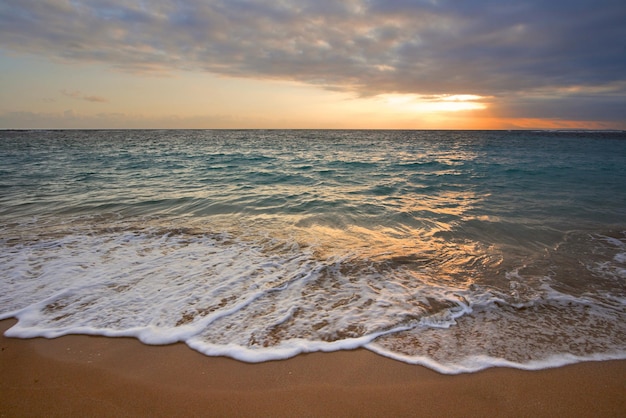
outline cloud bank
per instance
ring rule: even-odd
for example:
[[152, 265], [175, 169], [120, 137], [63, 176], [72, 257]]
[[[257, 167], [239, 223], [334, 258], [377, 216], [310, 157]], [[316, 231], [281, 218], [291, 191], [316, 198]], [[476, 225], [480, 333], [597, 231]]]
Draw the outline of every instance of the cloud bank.
[[623, 46], [626, 35], [626, 3], [622, 0], [481, 0], [450, 1], [444, 0], [313, 0], [295, 1], [256, 0], [4, 0], [0, 5], [0, 48], [10, 51], [33, 54], [63, 61], [104, 63], [119, 70], [140, 73], [164, 73], [181, 70], [204, 71], [227, 76], [290, 80], [317, 85], [327, 89], [350, 92], [362, 97], [386, 94], [440, 95], [472, 95], [493, 97], [501, 114], [507, 117], [543, 117], [624, 121], [626, 113], [626, 54]]

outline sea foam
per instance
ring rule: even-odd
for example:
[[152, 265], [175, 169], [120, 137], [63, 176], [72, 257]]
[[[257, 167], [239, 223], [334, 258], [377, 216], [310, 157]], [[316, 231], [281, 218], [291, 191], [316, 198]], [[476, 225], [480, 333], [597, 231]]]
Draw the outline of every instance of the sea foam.
[[0, 144], [0, 191], [0, 319], [18, 318], [6, 336], [26, 338], [82, 334], [136, 338], [147, 344], [184, 343], [206, 355], [223, 355], [250, 362], [283, 359], [307, 352], [364, 348], [404, 362], [424, 365], [444, 373], [470, 372], [493, 366], [539, 369], [581, 361], [626, 358], [626, 235], [624, 193], [626, 142], [600, 136], [577, 134], [575, 142], [565, 133], [294, 131], [259, 132], [255, 131], [78, 131], [2, 133]]

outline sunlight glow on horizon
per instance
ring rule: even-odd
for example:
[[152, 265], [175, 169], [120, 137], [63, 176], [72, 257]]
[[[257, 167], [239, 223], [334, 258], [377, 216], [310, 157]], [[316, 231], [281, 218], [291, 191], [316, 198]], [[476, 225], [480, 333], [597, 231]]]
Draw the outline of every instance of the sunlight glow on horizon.
[[[150, 3], [139, 0], [111, 0], [103, 2], [52, 0], [28, 1], [8, 0], [0, 19], [0, 129], [137, 128], [426, 129], [626, 129], [626, 62], [619, 53], [626, 26], [616, 24], [626, 9], [613, 3], [592, 6], [597, 20], [588, 23], [584, 15], [538, 1], [495, 8], [477, 1], [470, 14], [460, 2], [393, 2], [357, 0], [346, 2], [244, 0], [237, 2], [214, 0], [166, 0]], [[590, 31], [591, 26], [607, 30]]]
[[[189, 129], [271, 129], [558, 129], [625, 129], [611, 122], [529, 118], [517, 118], [498, 114], [498, 97], [467, 94], [382, 94], [369, 97], [359, 97], [350, 92], [333, 91], [295, 81], [258, 79], [218, 76], [209, 73], [191, 72], [174, 72], [165, 77], [152, 74], [131, 74], [106, 68], [100, 65], [82, 65], [78, 74], [70, 64], [51, 62], [29, 56], [3, 57], [0, 52], [0, 64], [4, 58], [7, 79], [21, 77], [22, 85], [0, 81], [0, 129], [122, 129], [126, 128]], [[20, 71], [25, 64], [29, 71]], [[30, 90], [23, 90], [24, 85], [30, 86]]]
[[377, 96], [388, 105], [398, 110], [426, 114], [430, 113], [449, 112], [454, 112], [472, 110], [479, 110], [486, 109], [487, 105], [482, 100], [489, 98], [483, 96], [464, 94], [453, 95], [447, 94], [425, 96], [427, 95], [405, 94], [385, 94]]

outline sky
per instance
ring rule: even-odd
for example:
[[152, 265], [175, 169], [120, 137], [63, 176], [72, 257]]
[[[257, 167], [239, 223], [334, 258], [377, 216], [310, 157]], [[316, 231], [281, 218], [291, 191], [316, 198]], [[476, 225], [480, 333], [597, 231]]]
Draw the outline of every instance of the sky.
[[0, 129], [139, 128], [456, 129], [626, 129], [626, 2], [622, 0], [251, 0], [0, 0]]

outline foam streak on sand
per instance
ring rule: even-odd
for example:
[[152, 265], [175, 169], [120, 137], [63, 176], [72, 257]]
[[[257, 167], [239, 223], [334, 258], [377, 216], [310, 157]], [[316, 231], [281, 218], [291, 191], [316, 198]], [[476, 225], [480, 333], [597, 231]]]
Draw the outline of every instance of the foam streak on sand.
[[289, 358], [301, 353], [364, 348], [407, 363], [420, 364], [447, 374], [477, 371], [494, 365], [536, 370], [588, 360], [626, 359], [626, 196], [626, 141], [621, 133], [377, 132], [349, 131], [185, 131], [3, 132], [0, 157], [3, 169], [0, 202], [0, 285], [0, 319], [19, 319], [6, 336], [28, 338], [82, 334], [136, 338], [145, 343], [160, 345], [181, 342], [202, 353], [254, 362]]

